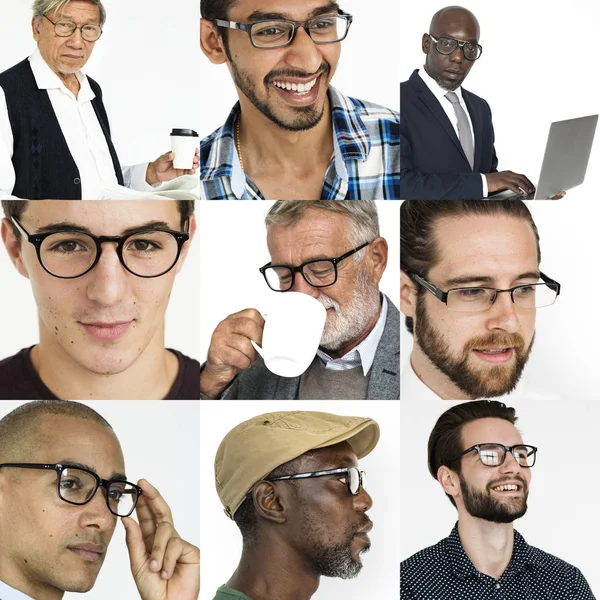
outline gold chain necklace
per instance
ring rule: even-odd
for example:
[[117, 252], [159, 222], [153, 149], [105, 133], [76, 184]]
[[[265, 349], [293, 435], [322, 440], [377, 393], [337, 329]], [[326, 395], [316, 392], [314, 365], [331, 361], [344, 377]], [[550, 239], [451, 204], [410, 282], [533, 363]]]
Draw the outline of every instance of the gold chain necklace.
[[239, 159], [242, 170], [244, 171], [244, 166], [242, 154], [241, 150], [240, 137], [240, 117], [238, 117], [236, 121], [235, 132], [235, 141]]

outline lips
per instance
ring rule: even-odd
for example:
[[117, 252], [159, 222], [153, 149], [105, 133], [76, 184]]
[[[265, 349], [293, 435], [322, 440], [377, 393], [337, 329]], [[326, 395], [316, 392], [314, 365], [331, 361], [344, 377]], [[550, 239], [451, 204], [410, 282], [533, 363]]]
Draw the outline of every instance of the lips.
[[365, 524], [362, 528], [357, 531], [356, 535], [365, 535], [369, 533], [372, 529], [373, 527], [373, 523], [374, 522], [370, 521], [369, 522]]
[[87, 334], [94, 339], [101, 341], [111, 341], [120, 339], [125, 335], [133, 321], [125, 321], [121, 322], [114, 322], [110, 323], [106, 322], [102, 322], [80, 323], [84, 328]]
[[494, 483], [489, 486], [492, 491], [503, 494], [510, 493], [519, 493], [526, 490], [526, 486], [525, 482], [518, 479], [512, 480], [506, 480], [499, 482]]
[[82, 558], [87, 561], [94, 562], [99, 561], [105, 553], [106, 547], [103, 545], [88, 543], [76, 544], [68, 546], [68, 549]]
[[505, 347], [503, 348], [477, 348], [473, 350], [473, 352], [477, 358], [484, 362], [497, 365], [500, 364], [504, 364], [510, 361], [514, 354], [514, 348], [510, 347]]

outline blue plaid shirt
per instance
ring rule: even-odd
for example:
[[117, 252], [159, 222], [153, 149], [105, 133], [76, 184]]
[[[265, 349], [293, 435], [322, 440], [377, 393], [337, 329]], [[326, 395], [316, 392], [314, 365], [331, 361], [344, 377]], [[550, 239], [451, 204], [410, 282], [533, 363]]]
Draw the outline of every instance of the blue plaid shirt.
[[[320, 199], [335, 200], [355, 200], [362, 199], [389, 200], [400, 199], [400, 155], [399, 112], [394, 111], [368, 102], [346, 97], [330, 85], [328, 92], [332, 111], [334, 152], [326, 173]], [[203, 140], [200, 145], [200, 198], [214, 200], [264, 200], [263, 196], [249, 176], [242, 170], [235, 145], [234, 130], [235, 123], [240, 113], [239, 101], [233, 108], [225, 124]]]

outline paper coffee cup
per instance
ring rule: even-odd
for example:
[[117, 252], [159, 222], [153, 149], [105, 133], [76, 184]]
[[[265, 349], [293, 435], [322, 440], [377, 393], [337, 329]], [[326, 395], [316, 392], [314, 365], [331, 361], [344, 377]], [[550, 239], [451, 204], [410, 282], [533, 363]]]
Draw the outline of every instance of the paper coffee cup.
[[192, 169], [195, 151], [198, 146], [199, 138], [198, 133], [190, 129], [173, 129], [171, 133], [171, 148], [175, 156], [174, 161], [174, 168], [179, 169]]

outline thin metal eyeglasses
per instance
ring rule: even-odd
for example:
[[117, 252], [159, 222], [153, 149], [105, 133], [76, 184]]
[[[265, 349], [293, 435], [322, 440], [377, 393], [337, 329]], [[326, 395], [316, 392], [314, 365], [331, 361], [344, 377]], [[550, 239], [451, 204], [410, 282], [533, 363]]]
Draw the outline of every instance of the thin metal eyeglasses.
[[[43, 269], [52, 276], [63, 279], [73, 279], [84, 275], [93, 269], [100, 259], [103, 242], [117, 243], [116, 251], [120, 262], [127, 271], [138, 277], [145, 278], [153, 278], [162, 276], [172, 269], [178, 261], [183, 245], [189, 238], [189, 233], [166, 229], [140, 228], [133, 231], [124, 236], [95, 236], [87, 232], [72, 228], [37, 234], [29, 234], [14, 216], [10, 220], [28, 242], [36, 248], [37, 257]], [[189, 230], [189, 219], [185, 226]]]
[[60, 499], [70, 504], [77, 505], [83, 505], [89, 503], [93, 498], [98, 488], [103, 487], [105, 491], [105, 498], [108, 509], [114, 516], [125, 517], [132, 513], [143, 490], [137, 485], [119, 478], [113, 478], [109, 480], [102, 479], [95, 473], [82, 467], [75, 467], [64, 464], [20, 463], [2, 463], [0, 467], [48, 470], [54, 470], [57, 474], [57, 492]]
[[100, 26], [86, 24], [80, 27], [71, 21], [60, 21], [54, 22], [51, 20], [44, 13], [43, 17], [47, 19], [54, 27], [54, 31], [57, 36], [63, 38], [70, 37], [78, 28], [81, 32], [81, 35], [84, 40], [90, 42], [94, 42], [98, 40], [102, 34], [102, 30]]
[[436, 39], [432, 34], [428, 34], [431, 39], [435, 42], [437, 51], [442, 54], [446, 55], [450, 55], [459, 47], [461, 48], [464, 58], [471, 61], [476, 61], [481, 55], [483, 50], [481, 45], [475, 43], [463, 41], [448, 37], [441, 37]]
[[534, 466], [536, 459], [537, 447], [521, 444], [508, 447], [499, 443], [485, 443], [475, 445], [463, 451], [450, 461], [452, 462], [475, 450], [477, 451], [479, 459], [483, 465], [491, 467], [501, 466], [505, 462], [506, 453], [510, 452], [519, 466], [529, 468]]
[[305, 262], [297, 267], [293, 267], [286, 265], [272, 265], [270, 262], [259, 268], [268, 286], [274, 291], [283, 292], [290, 290], [293, 286], [296, 273], [301, 273], [306, 282], [310, 285], [317, 288], [326, 287], [330, 286], [336, 283], [338, 274], [337, 265], [342, 261], [373, 242], [365, 242], [365, 243], [342, 255], [336, 258], [316, 259]]
[[459, 312], [477, 312], [487, 310], [495, 303], [499, 293], [510, 293], [512, 303], [521, 308], [539, 308], [552, 305], [560, 293], [561, 285], [541, 272], [539, 276], [544, 283], [524, 284], [507, 289], [499, 289], [482, 286], [475, 287], [453, 288], [445, 292], [414, 272], [406, 272], [411, 279], [434, 295], [437, 299], [446, 304], [449, 310]]
[[277, 481], [314, 478], [340, 474], [345, 474], [344, 479], [350, 494], [354, 495], [358, 495], [366, 483], [366, 473], [353, 466], [349, 467], [325, 470], [319, 471], [282, 476], [265, 479], [265, 481]]
[[351, 15], [338, 10], [338, 14], [318, 16], [302, 22], [283, 19], [274, 19], [243, 23], [219, 19], [215, 19], [214, 23], [219, 26], [244, 31], [248, 34], [252, 45], [256, 48], [266, 49], [286, 47], [292, 43], [299, 28], [303, 28], [315, 44], [327, 44], [342, 41], [347, 35], [352, 19]]

